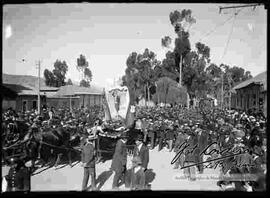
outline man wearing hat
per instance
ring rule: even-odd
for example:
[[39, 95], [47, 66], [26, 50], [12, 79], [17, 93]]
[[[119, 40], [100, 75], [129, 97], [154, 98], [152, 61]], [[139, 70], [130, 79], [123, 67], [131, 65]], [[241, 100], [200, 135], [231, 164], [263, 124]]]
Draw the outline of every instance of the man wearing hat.
[[82, 148], [81, 158], [82, 164], [82, 165], [84, 168], [84, 174], [82, 186], [82, 190], [85, 191], [87, 190], [87, 186], [89, 178], [89, 175], [91, 175], [91, 186], [92, 190], [95, 190], [96, 188], [96, 180], [95, 161], [95, 150], [93, 142], [96, 138], [97, 137], [92, 136], [88, 136], [88, 137]]
[[150, 138], [151, 149], [154, 149], [155, 145], [155, 140], [156, 136], [154, 124], [152, 123], [150, 123], [150, 125], [148, 135]]
[[142, 134], [138, 134], [138, 136], [135, 142], [136, 144], [136, 146], [133, 153], [134, 153], [134, 157], [139, 156], [142, 162], [142, 167], [145, 169], [143, 170], [147, 170], [147, 168], [149, 161], [149, 150], [147, 146], [143, 143], [143, 138], [144, 138]]
[[[175, 142], [175, 145], [174, 150], [176, 154], [178, 153], [181, 146], [185, 141], [186, 140], [188, 135], [185, 133], [184, 132], [182, 125], [181, 128], [180, 127], [179, 132]], [[184, 163], [184, 159], [185, 159], [184, 155], [180, 155], [178, 159], [175, 163], [174, 169], [178, 169], [180, 164], [180, 167], [183, 167]]]
[[[187, 132], [187, 136], [188, 134], [186, 141], [187, 145], [188, 145], [184, 152], [185, 155], [184, 166], [186, 166], [194, 164], [196, 160], [194, 151], [196, 144], [197, 141], [194, 133], [189, 129]], [[184, 174], [189, 180], [194, 181], [196, 180], [195, 175], [195, 166], [191, 166], [184, 169]]]
[[[198, 144], [198, 148], [196, 154], [197, 160], [198, 162], [202, 162], [203, 160], [203, 155], [200, 155], [201, 151], [202, 153], [208, 145], [208, 137], [207, 132], [201, 129], [202, 128], [197, 128], [195, 131], [196, 135], [197, 133]], [[204, 165], [202, 164], [200, 164], [197, 166], [200, 174], [202, 174], [203, 173], [203, 169]]]
[[125, 184], [126, 170], [127, 156], [127, 152], [126, 143], [128, 138], [127, 135], [123, 134], [122, 134], [117, 142], [114, 153], [111, 166], [111, 170], [115, 172], [115, 173], [112, 186], [113, 189], [118, 189], [119, 185], [119, 181], [121, 178], [122, 176], [123, 180], [122, 180]]
[[170, 153], [171, 152], [173, 148], [173, 142], [175, 138], [176, 134], [175, 135], [174, 129], [171, 123], [170, 123], [166, 130], [166, 135], [165, 135], [167, 142]]
[[141, 158], [139, 156], [135, 156], [132, 160], [131, 178], [131, 190], [141, 190], [145, 189], [145, 172], [143, 167], [142, 164]]
[[[222, 142], [220, 142], [221, 146], [221, 149], [229, 148], [233, 148], [232, 147], [234, 143], [234, 140], [231, 135], [230, 132], [230, 130], [229, 129], [225, 129], [224, 134], [225, 135], [224, 138], [223, 137], [220, 141]], [[232, 133], [236, 131], [235, 127], [232, 131]]]
[[22, 159], [18, 158], [11, 158], [10, 161], [10, 169], [8, 175], [5, 177], [8, 185], [7, 186], [7, 191], [30, 191], [30, 177], [31, 173], [30, 172], [25, 165]]
[[163, 148], [166, 137], [166, 128], [165, 123], [161, 123], [161, 125], [159, 129], [159, 144], [158, 151], [162, 150], [162, 148]]

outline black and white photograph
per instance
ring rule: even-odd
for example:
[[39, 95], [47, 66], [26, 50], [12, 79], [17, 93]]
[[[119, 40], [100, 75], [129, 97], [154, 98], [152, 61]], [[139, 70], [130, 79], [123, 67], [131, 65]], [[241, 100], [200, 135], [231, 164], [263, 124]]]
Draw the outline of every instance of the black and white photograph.
[[16, 4], [3, 3], [2, 32], [2, 82], [1, 86], [2, 108], [2, 148], [2, 193], [7, 194], [14, 192], [80, 192], [149, 191], [224, 191], [266, 192], [267, 156], [267, 10], [268, 3], [140, 3], [136, 2], [114, 3], [83, 2], [79, 3], [20, 3]]

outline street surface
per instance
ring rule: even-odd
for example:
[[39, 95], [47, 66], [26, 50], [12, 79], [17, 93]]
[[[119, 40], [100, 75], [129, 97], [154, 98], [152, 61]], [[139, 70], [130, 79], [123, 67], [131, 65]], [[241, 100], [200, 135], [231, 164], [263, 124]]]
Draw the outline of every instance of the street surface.
[[[178, 170], [172, 168], [174, 167], [170, 163], [176, 153], [170, 152], [165, 148], [158, 153], [157, 146], [154, 150], [150, 150], [150, 160], [148, 168], [147, 179], [151, 186], [151, 190], [195, 190], [202, 191], [200, 190], [217, 191], [221, 189], [216, 184], [218, 180], [216, 177], [219, 175], [219, 169], [205, 169], [203, 174], [196, 173], [197, 179], [196, 181], [191, 181], [180, 177], [183, 177], [183, 170], [178, 169]], [[80, 163], [72, 167], [68, 166], [55, 170], [55, 168], [51, 168], [39, 174], [31, 177], [31, 191], [80, 191], [83, 177], [83, 169]], [[97, 164], [96, 169], [97, 186], [100, 191], [110, 191], [112, 186], [113, 174], [109, 170], [111, 164], [111, 160]], [[2, 174], [5, 175], [8, 171], [7, 167], [2, 167]], [[129, 156], [128, 160], [127, 169], [129, 169], [131, 165]], [[120, 190], [127, 190], [124, 185], [120, 186]], [[211, 179], [207, 179], [206, 177], [212, 177]]]

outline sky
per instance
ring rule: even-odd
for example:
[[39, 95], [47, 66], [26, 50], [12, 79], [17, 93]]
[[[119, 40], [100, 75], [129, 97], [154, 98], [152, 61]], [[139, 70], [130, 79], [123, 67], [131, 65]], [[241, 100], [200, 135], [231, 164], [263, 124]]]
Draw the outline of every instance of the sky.
[[[161, 46], [161, 39], [165, 36], [176, 37], [174, 29], [169, 20], [169, 13], [175, 10], [190, 9], [197, 22], [190, 27], [190, 36], [191, 48], [195, 49], [195, 43], [199, 41], [210, 47], [210, 57], [212, 62], [218, 65], [224, 63], [233, 66], [239, 66], [250, 72], [254, 76], [266, 70], [267, 12], [263, 5], [255, 8], [242, 8], [236, 17], [232, 17], [236, 10], [224, 10], [220, 15], [218, 6], [231, 6], [232, 4], [180, 4], [123, 3], [119, 4], [99, 3], [55, 4], [23, 4], [3, 5], [3, 45], [2, 49], [3, 59], [3, 73], [12, 74], [38, 76], [38, 71], [36, 65], [37, 61], [41, 59], [41, 76], [45, 68], [52, 70], [56, 59], [67, 61], [68, 67], [67, 78], [79, 82], [81, 76], [76, 67], [76, 61], [80, 54], [85, 55], [89, 63], [89, 67], [93, 74], [93, 84], [103, 87], [109, 87], [114, 80], [124, 75], [127, 57], [133, 52], [142, 53], [146, 47], [157, 54], [157, 59], [162, 60], [168, 50]], [[227, 20], [224, 25], [219, 25]]]

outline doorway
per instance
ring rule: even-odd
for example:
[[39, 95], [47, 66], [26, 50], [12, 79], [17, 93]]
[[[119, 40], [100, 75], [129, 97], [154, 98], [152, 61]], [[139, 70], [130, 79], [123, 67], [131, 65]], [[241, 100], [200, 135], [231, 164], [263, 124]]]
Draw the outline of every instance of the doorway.
[[33, 101], [32, 106], [33, 104], [33, 109], [37, 109], [37, 101]]
[[22, 106], [22, 110], [23, 112], [27, 111], [27, 101], [23, 101]]

